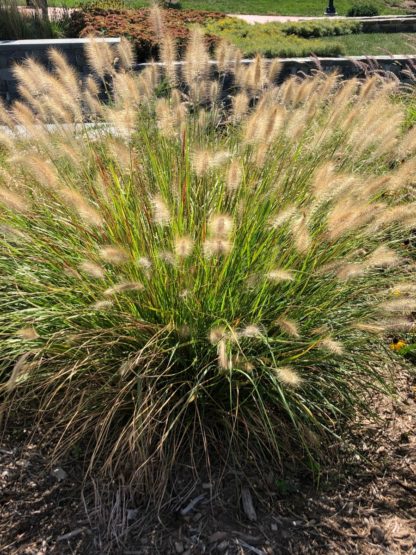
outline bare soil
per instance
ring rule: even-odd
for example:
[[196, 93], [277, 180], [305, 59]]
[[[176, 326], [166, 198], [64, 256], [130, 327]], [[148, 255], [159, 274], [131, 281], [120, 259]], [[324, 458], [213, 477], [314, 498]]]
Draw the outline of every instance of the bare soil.
[[246, 482], [244, 476], [226, 475], [222, 489], [213, 489], [209, 483], [194, 483], [190, 472], [181, 474], [182, 493], [163, 509], [159, 518], [137, 505], [129, 498], [116, 493], [98, 513], [91, 509], [92, 489], [87, 485], [82, 491], [82, 466], [78, 458], [66, 459], [58, 469], [50, 466], [46, 448], [37, 436], [21, 426], [9, 426], [0, 446], [0, 553], [6, 555], [76, 554], [83, 555], [119, 554], [123, 555], [184, 554], [267, 555], [271, 554], [340, 555], [416, 554], [416, 376], [405, 369], [397, 369], [401, 388], [395, 400], [382, 399], [378, 408], [380, 419], [356, 430], [350, 443], [337, 446], [344, 461], [341, 469], [338, 463], [327, 471], [318, 488], [306, 477], [296, 476], [279, 479], [270, 468]]

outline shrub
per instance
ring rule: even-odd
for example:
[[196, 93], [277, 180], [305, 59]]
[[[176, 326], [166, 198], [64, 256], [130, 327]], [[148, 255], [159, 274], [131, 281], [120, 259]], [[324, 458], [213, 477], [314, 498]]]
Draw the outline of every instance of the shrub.
[[181, 9], [182, 7], [181, 2], [178, 0], [165, 0], [164, 4], [166, 8], [177, 9]]
[[128, 8], [126, 4], [125, 0], [85, 0], [81, 5], [83, 11], [101, 10], [106, 11], [124, 11]]
[[[267, 57], [287, 57], [308, 56], [312, 54], [323, 56], [336, 56], [344, 54], [344, 47], [337, 43], [328, 43], [317, 40], [305, 39], [298, 35], [309, 32], [309, 37], [320, 32], [324, 35], [352, 32], [357, 32], [361, 24], [348, 22], [334, 24], [330, 22], [317, 25], [303, 26], [274, 24], [258, 25], [250, 25], [243, 21], [232, 18], [224, 18], [223, 14], [190, 10], [179, 10], [169, 9], [161, 11], [163, 22], [170, 34], [177, 42], [178, 49], [182, 51], [189, 35], [190, 29], [193, 25], [204, 25], [207, 32], [206, 43], [214, 46], [219, 37], [227, 39], [240, 48], [245, 56], [251, 57], [259, 53]], [[160, 38], [149, 23], [149, 9], [131, 10], [100, 9], [89, 7], [89, 8], [73, 13], [70, 32], [72, 36], [124, 36], [132, 40], [135, 45], [138, 62], [142, 62], [158, 55]]]
[[[414, 134], [401, 135], [402, 110], [388, 98], [394, 84], [375, 76], [361, 83], [318, 74], [308, 79], [291, 78], [278, 88], [272, 85], [280, 66], [257, 57], [251, 66], [242, 65], [236, 50], [222, 43], [217, 52], [220, 80], [211, 80], [209, 59], [199, 30], [192, 31], [182, 77], [185, 87], [178, 90], [172, 40], [163, 38], [164, 74], [152, 63], [139, 75], [130, 72], [134, 57], [124, 41], [115, 52], [109, 45], [90, 43], [86, 49], [97, 79], [88, 79], [84, 88], [58, 52], [52, 52], [53, 74], [30, 60], [16, 69], [25, 103], [16, 103], [10, 113], [2, 109], [1, 120], [12, 132], [2, 132], [0, 283], [0, 370], [4, 411], [35, 405], [62, 433], [56, 456], [85, 440], [90, 443], [91, 469], [117, 472], [159, 496], [180, 456], [196, 464], [201, 444], [208, 455], [229, 463], [269, 461], [277, 469], [287, 460], [315, 468], [328, 440], [345, 429], [345, 419], [371, 406], [369, 394], [392, 385], [386, 367], [390, 351], [382, 334], [410, 326], [407, 316], [414, 308], [411, 270], [401, 252], [401, 242], [415, 221], [415, 206], [408, 196], [412, 186]], [[98, 79], [113, 80], [111, 106], [99, 102]], [[222, 103], [221, 86], [227, 73], [235, 80], [233, 96]], [[402, 296], [393, 296], [391, 285], [404, 282]], [[81, 125], [83, 107], [89, 109], [89, 125]], [[26, 136], [12, 134], [16, 124], [25, 126]], [[162, 82], [169, 85], [164, 96], [155, 96]], [[115, 73], [114, 58], [123, 66]]]
[[[344, 54], [343, 46], [336, 43], [327, 43], [319, 40], [307, 39], [289, 33], [289, 29], [295, 29], [290, 25], [283, 25], [276, 23], [251, 25], [241, 20], [230, 18], [224, 18], [219, 20], [208, 22], [205, 27], [210, 35], [218, 36], [229, 41], [238, 47], [245, 56], [251, 57], [259, 53], [267, 57], [294, 57], [309, 56], [313, 54], [320, 56], [336, 56]], [[307, 29], [300, 26], [299, 30]]]
[[[70, 35], [79, 37], [96, 36], [125, 37], [132, 41], [135, 47], [138, 62], [144, 62], [152, 57], [156, 57], [158, 53], [160, 38], [153, 25], [149, 25], [149, 9], [145, 8], [136, 10], [102, 9], [92, 8], [74, 12], [71, 17]], [[221, 13], [194, 10], [169, 9], [160, 11], [159, 17], [164, 26], [177, 43], [178, 50], [182, 50], [189, 36], [189, 28], [193, 25], [202, 25], [209, 21], [224, 17]], [[211, 36], [207, 36], [207, 43], [212, 44], [216, 39]]]
[[376, 16], [380, 15], [380, 11], [378, 5], [370, 1], [361, 1], [353, 4], [347, 12], [347, 17], [369, 17]]
[[317, 38], [321, 37], [346, 35], [360, 33], [362, 29], [362, 24], [356, 21], [330, 20], [328, 21], [317, 20], [313, 21], [302, 21], [279, 24], [273, 24], [278, 26], [285, 35], [294, 35], [305, 38]]

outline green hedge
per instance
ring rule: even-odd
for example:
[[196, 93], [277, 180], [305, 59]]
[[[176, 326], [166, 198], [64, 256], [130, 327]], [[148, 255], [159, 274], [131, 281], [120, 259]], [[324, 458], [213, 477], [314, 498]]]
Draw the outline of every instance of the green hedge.
[[355, 2], [348, 11], [347, 14], [348, 17], [369, 17], [376, 16], [380, 15], [380, 10], [378, 5], [370, 1], [365, 1], [363, 2]]
[[[226, 39], [241, 49], [244, 55], [250, 57], [258, 53], [268, 57], [300, 57], [314, 54], [320, 56], [338, 56], [344, 54], [344, 49], [342, 45], [335, 43], [328, 44], [318, 39], [309, 39], [303, 38], [302, 33], [309, 33], [309, 37], [314, 35], [313, 25], [307, 30], [307, 25], [301, 25], [297, 27], [291, 24], [283, 25], [275, 23], [252, 25], [240, 20], [231, 18], [225, 18], [207, 24], [206, 28], [209, 34], [219, 36]], [[336, 34], [332, 26], [327, 24], [321, 27], [327, 29], [328, 34]], [[289, 32], [289, 28], [296, 28], [297, 34]], [[350, 25], [345, 27], [351, 32], [355, 27]]]
[[362, 22], [337, 20], [327, 21], [316, 20], [314, 21], [301, 21], [282, 24], [278, 24], [282, 32], [287, 35], [294, 35], [305, 38], [316, 38], [330, 36], [334, 36], [355, 34], [362, 31]]

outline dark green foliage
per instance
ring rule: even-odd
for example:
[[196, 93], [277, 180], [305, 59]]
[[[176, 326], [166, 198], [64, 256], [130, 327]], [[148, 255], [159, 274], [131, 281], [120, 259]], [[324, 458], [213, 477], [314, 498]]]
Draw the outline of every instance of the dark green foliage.
[[367, 0], [363, 2], [355, 2], [347, 12], [347, 17], [371, 17], [380, 15], [380, 10], [378, 5], [373, 2]]
[[313, 21], [301, 21], [282, 24], [280, 28], [283, 33], [287, 35], [294, 35], [305, 38], [316, 38], [330, 36], [334, 36], [355, 34], [361, 32], [362, 28], [362, 24], [359, 22], [346, 21], [340, 20], [330, 20], [326, 21], [318, 20]]

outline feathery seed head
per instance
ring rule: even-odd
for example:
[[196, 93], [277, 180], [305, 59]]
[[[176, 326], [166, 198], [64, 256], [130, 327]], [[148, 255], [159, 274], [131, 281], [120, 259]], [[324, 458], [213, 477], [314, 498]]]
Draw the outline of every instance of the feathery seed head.
[[292, 232], [295, 246], [299, 253], [306, 254], [310, 248], [312, 244], [312, 239], [310, 234], [305, 216], [300, 216], [292, 225]]
[[120, 293], [135, 291], [142, 291], [145, 287], [139, 282], [135, 282], [123, 281], [110, 287], [105, 290], [103, 294], [106, 296], [111, 296], [116, 295]]
[[155, 105], [155, 109], [157, 120], [158, 127], [162, 135], [169, 138], [175, 137], [177, 133], [175, 126], [176, 122], [175, 113], [171, 108], [167, 99], [163, 98], [158, 99]]
[[390, 288], [389, 293], [394, 296], [400, 296], [405, 295], [409, 293], [416, 293], [416, 283], [408, 282], [400, 282]]
[[225, 40], [221, 40], [218, 45], [216, 49], [216, 58], [218, 70], [221, 73], [225, 73], [232, 72], [235, 68], [235, 62], [239, 55], [241, 56], [241, 53], [229, 42]]
[[383, 323], [383, 324], [388, 331], [406, 331], [408, 332], [413, 330], [415, 326], [415, 322], [406, 319], [394, 320], [390, 320], [389, 318], [389, 320]]
[[26, 213], [30, 208], [27, 200], [18, 194], [10, 190], [0, 187], [0, 204], [3, 204], [7, 208], [12, 211]]
[[342, 343], [331, 338], [332, 337], [328, 337], [323, 339], [319, 342], [319, 347], [334, 354], [338, 355], [342, 355], [344, 351], [344, 349]]
[[93, 208], [86, 198], [79, 192], [72, 189], [66, 188], [59, 189], [59, 193], [64, 200], [72, 206], [72, 207], [85, 222], [91, 225], [98, 227], [102, 227], [104, 222], [101, 216], [95, 208]]
[[286, 385], [293, 387], [297, 387], [300, 386], [303, 380], [301, 378], [298, 373], [289, 367], [279, 367], [273, 369], [273, 371], [279, 380]]
[[291, 219], [297, 211], [298, 210], [296, 206], [288, 206], [288, 207], [281, 211], [275, 216], [271, 219], [270, 224], [272, 228], [276, 229]]
[[286, 334], [295, 338], [299, 338], [300, 337], [298, 325], [294, 320], [282, 317], [280, 317], [280, 318], [276, 320], [275, 324]]
[[237, 160], [233, 160], [230, 165], [228, 169], [227, 176], [227, 187], [229, 191], [234, 191], [238, 189], [241, 183], [242, 179], [242, 168], [240, 162]]
[[163, 13], [160, 7], [157, 3], [153, 3], [149, 13], [150, 24], [154, 33], [159, 40], [161, 40], [165, 34], [164, 29]]
[[218, 81], [214, 80], [210, 82], [209, 87], [209, 99], [212, 104], [215, 104], [218, 99], [219, 94], [220, 90], [220, 85]]
[[385, 312], [389, 313], [393, 313], [410, 314], [416, 310], [416, 300], [408, 298], [402, 298], [386, 302], [380, 305], [380, 309]]
[[112, 301], [108, 300], [100, 300], [102, 301], [97, 301], [97, 302], [93, 304], [93, 309], [98, 311], [102, 311], [110, 309], [114, 304]]
[[125, 69], [129, 70], [134, 66], [135, 62], [135, 55], [133, 47], [129, 40], [124, 37], [122, 37], [119, 44], [117, 46], [117, 51], [121, 65]]
[[202, 176], [212, 169], [214, 169], [224, 164], [230, 157], [230, 153], [226, 151], [219, 151], [217, 152], [204, 149], [205, 150], [199, 150], [194, 152], [192, 157], [193, 167], [195, 172], [198, 176]]
[[34, 327], [32, 326], [27, 326], [17, 331], [17, 335], [23, 339], [26, 340], [35, 340], [39, 338], [40, 337], [38, 333]]
[[232, 107], [233, 105], [232, 119], [233, 123], [239, 123], [248, 111], [249, 107], [249, 98], [245, 92], [241, 92], [232, 97]]
[[145, 257], [140, 257], [137, 262], [138, 266], [144, 269], [145, 270], [150, 270], [150, 269], [152, 266], [152, 264], [149, 258]]
[[340, 265], [336, 271], [336, 275], [339, 279], [343, 281], [347, 280], [364, 275], [368, 267], [364, 264], [356, 263], [345, 263], [347, 264]]
[[269, 271], [266, 276], [270, 281], [278, 283], [281, 282], [288, 281], [292, 281], [294, 280], [294, 276], [292, 272], [288, 270], [282, 269], [275, 269], [270, 271]]
[[383, 268], [396, 266], [401, 262], [401, 258], [395, 251], [384, 245], [382, 245], [375, 250], [366, 260], [366, 265], [371, 268], [376, 267]]
[[213, 345], [217, 345], [221, 340], [225, 339], [227, 333], [225, 328], [223, 327], [215, 327], [210, 330], [208, 338], [209, 338], [209, 342]]
[[217, 344], [218, 365], [221, 370], [226, 370], [230, 369], [230, 360], [227, 351], [227, 345], [225, 340], [221, 339]]
[[184, 236], [175, 238], [174, 249], [175, 254], [179, 258], [185, 258], [191, 255], [194, 247], [194, 243], [192, 239], [188, 236]]
[[[79, 77], [72, 67], [68, 63], [64, 55], [56, 49], [53, 48], [49, 50], [48, 55], [54, 66], [55, 71], [59, 78], [60, 83], [75, 102], [79, 100], [80, 96], [80, 92]], [[51, 89], [52, 95], [54, 91], [53, 86]]]
[[160, 251], [158, 255], [160, 259], [161, 260], [167, 264], [169, 264], [171, 266], [175, 266], [176, 264], [176, 259], [173, 253], [169, 251]]
[[111, 48], [106, 42], [98, 41], [92, 37], [90, 37], [85, 47], [85, 51], [88, 62], [93, 71], [96, 73], [99, 78], [103, 79], [105, 75], [114, 73], [113, 64], [115, 56]]
[[101, 279], [105, 277], [105, 272], [103, 268], [99, 265], [93, 262], [89, 261], [85, 261], [80, 264], [79, 268], [84, 272], [90, 276], [94, 278]]
[[270, 64], [268, 70], [268, 74], [267, 78], [269, 82], [270, 83], [271, 83], [275, 82], [278, 78], [281, 72], [283, 65], [281, 61], [277, 59], [273, 59]]
[[165, 76], [170, 86], [175, 86], [177, 82], [176, 66], [175, 64], [177, 55], [177, 51], [176, 44], [173, 38], [168, 33], [164, 33], [160, 43], [160, 58], [164, 66], [164, 70]]
[[317, 168], [311, 185], [314, 195], [319, 198], [323, 194], [327, 193], [328, 190], [334, 182], [335, 175], [334, 166], [333, 162], [327, 162]]
[[171, 218], [170, 212], [168, 207], [165, 201], [161, 195], [157, 195], [152, 198], [153, 217], [154, 221], [157, 225], [164, 226], [169, 225]]
[[221, 214], [217, 214], [210, 217], [208, 224], [208, 228], [210, 233], [216, 238], [228, 238], [231, 234], [233, 230], [234, 224], [233, 220], [229, 215]]
[[190, 38], [188, 42], [185, 57], [185, 63], [183, 67], [183, 72], [185, 81], [190, 87], [207, 80], [209, 74], [210, 64], [209, 55], [204, 40], [203, 30], [196, 26], [191, 32]]
[[137, 106], [140, 104], [141, 98], [138, 82], [136, 76], [126, 73], [116, 73], [112, 81], [113, 86], [115, 106], [121, 111], [124, 109], [126, 113], [129, 113], [131, 106]]
[[251, 338], [260, 338], [264, 335], [260, 327], [252, 324], [253, 325], [248, 325], [238, 334], [242, 337]]
[[353, 327], [357, 330], [372, 334], [381, 334], [385, 332], [386, 331], [386, 327], [384, 325], [372, 323], [358, 322], [353, 325]]
[[342, 199], [335, 205], [328, 215], [327, 226], [328, 230], [327, 235], [329, 240], [333, 241], [337, 240], [341, 237], [363, 227], [374, 219], [382, 211], [383, 206], [374, 204], [370, 205], [362, 202], [358, 203], [350, 200]]
[[14, 365], [13, 369], [9, 378], [5, 385], [7, 391], [11, 391], [15, 388], [17, 383], [22, 379], [27, 372], [30, 367], [28, 360], [31, 354], [30, 352], [23, 354], [19, 357]]
[[2, 99], [0, 97], [0, 123], [10, 128], [11, 130], [14, 126], [14, 122], [9, 112], [6, 108], [4, 103]]
[[208, 258], [215, 257], [213, 256], [227, 255], [231, 251], [232, 247], [232, 243], [228, 240], [215, 237], [211, 239], [207, 239], [203, 244], [204, 255]]
[[211, 153], [207, 150], [201, 150], [194, 153], [192, 158], [192, 162], [194, 170], [197, 176], [202, 176], [206, 174], [210, 170], [212, 157]]
[[99, 254], [103, 260], [114, 265], [121, 265], [125, 263], [129, 260], [129, 256], [126, 250], [121, 247], [117, 246], [108, 245], [103, 247], [99, 250]]

